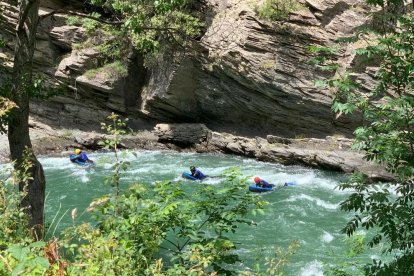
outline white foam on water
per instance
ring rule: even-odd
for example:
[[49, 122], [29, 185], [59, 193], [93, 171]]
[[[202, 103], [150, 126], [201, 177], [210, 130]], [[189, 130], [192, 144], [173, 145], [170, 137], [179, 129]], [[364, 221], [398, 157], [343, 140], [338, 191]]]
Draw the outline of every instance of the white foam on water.
[[337, 193], [342, 193], [344, 192], [334, 188], [339, 184], [337, 181], [336, 181], [328, 179], [319, 178], [315, 178], [313, 185], [319, 188], [327, 189], [328, 190], [334, 191]]
[[337, 192], [343, 192], [338, 190], [334, 190], [338, 183], [337, 181], [332, 179], [326, 178], [322, 178], [314, 171], [310, 171], [303, 174], [295, 175], [291, 176], [292, 180], [296, 182], [298, 186], [310, 187], [321, 188]]
[[223, 178], [207, 178], [202, 181], [203, 184], [216, 185], [222, 182], [223, 180]]
[[321, 236], [320, 238], [322, 242], [329, 243], [334, 239], [333, 235], [325, 231], [324, 232]]
[[[159, 160], [163, 160], [165, 159], [169, 160], [175, 169], [177, 166], [177, 162], [181, 163], [190, 162], [195, 157], [199, 158], [198, 157], [202, 154], [198, 153], [179, 153], [172, 151], [134, 151], [138, 154], [136, 158], [134, 156], [134, 160], [141, 162], [149, 163], [151, 164], [158, 163]], [[189, 164], [188, 167], [190, 166]]]
[[248, 254], [252, 252], [251, 250], [244, 248], [236, 248], [238, 249], [234, 250], [234, 253], [239, 254]]
[[88, 171], [86, 169], [79, 166], [78, 166], [73, 169], [70, 177], [74, 179], [81, 179], [79, 180], [83, 183], [86, 183], [90, 181], [89, 177], [88, 176]]
[[104, 168], [103, 169], [107, 170], [112, 168], [113, 166], [113, 164], [111, 163], [102, 163], [98, 165]]
[[146, 173], [151, 171], [152, 167], [153, 166], [146, 166], [139, 168], [126, 171], [128, 172], [126, 173], [133, 174]]
[[291, 202], [301, 200], [308, 200], [314, 202], [319, 206], [323, 207], [327, 209], [331, 209], [333, 210], [338, 208], [339, 204], [335, 204], [329, 203], [321, 199], [317, 198], [301, 193], [302, 194], [298, 195], [292, 196], [285, 200], [288, 202]]
[[[173, 181], [176, 182], [180, 181], [184, 181], [187, 179], [185, 179], [180, 176], [178, 176], [174, 178]], [[190, 181], [189, 179], [188, 181]]]
[[86, 183], [90, 181], [90, 178], [86, 175], [82, 175], [81, 180], [82, 183]]
[[290, 175], [290, 177], [289, 181], [295, 181], [298, 185], [305, 186], [314, 185], [316, 181], [317, 177], [316, 173], [313, 171], [307, 171], [309, 172], [301, 173], [294, 173]]
[[314, 260], [311, 262], [306, 264], [305, 267], [301, 268], [300, 272], [300, 276], [323, 276], [323, 265], [320, 261], [316, 260]]
[[45, 169], [68, 169], [78, 165], [72, 163], [69, 158], [69, 155], [67, 158], [59, 157], [50, 157], [46, 158], [46, 157], [39, 158], [39, 161]]
[[221, 166], [223, 167], [207, 168], [206, 169], [206, 173], [207, 175], [216, 176], [222, 176], [225, 170], [230, 168], [233, 166]]

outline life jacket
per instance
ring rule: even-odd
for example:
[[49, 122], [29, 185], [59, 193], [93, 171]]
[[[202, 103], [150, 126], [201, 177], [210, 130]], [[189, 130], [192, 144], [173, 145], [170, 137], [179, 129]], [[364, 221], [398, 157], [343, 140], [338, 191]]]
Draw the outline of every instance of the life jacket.
[[82, 162], [86, 162], [89, 158], [87, 156], [84, 152], [81, 152], [78, 157], [78, 160]]
[[261, 180], [260, 183], [261, 186], [265, 188], [270, 188], [273, 186], [267, 182], [263, 180]]
[[205, 175], [199, 170], [197, 168], [193, 176], [198, 179], [206, 178], [205, 177]]

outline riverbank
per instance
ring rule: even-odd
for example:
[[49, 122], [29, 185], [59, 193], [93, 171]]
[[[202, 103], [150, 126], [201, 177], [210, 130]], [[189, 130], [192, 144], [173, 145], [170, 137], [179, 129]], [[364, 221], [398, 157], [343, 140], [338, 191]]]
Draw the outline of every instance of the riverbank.
[[[168, 150], [206, 153], [211, 152], [217, 152], [245, 156], [262, 161], [292, 165], [298, 164], [328, 170], [346, 173], [361, 172], [366, 173], [372, 181], [391, 181], [393, 177], [381, 167], [371, 162], [364, 161], [362, 154], [351, 149], [352, 140], [346, 138], [329, 136], [324, 139], [307, 138], [291, 139], [270, 135], [263, 137], [248, 138], [225, 133], [215, 132], [200, 124], [158, 124], [153, 131], [143, 130], [134, 132], [123, 137], [119, 148], [154, 150]], [[98, 143], [109, 136], [102, 133], [94, 132], [86, 132], [74, 129], [57, 129], [31, 119], [30, 124], [31, 137], [35, 153], [39, 155], [47, 155], [58, 156], [72, 152], [74, 148], [82, 148], [91, 151], [99, 150], [103, 147]], [[6, 135], [0, 135], [0, 163], [9, 162], [9, 149]]]

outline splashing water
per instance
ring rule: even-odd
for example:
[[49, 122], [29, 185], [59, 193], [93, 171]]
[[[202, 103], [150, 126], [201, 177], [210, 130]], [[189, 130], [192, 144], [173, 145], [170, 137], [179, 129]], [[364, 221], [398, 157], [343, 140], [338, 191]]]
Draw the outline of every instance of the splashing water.
[[[250, 217], [257, 223], [257, 227], [240, 226], [232, 238], [238, 242], [238, 250], [245, 268], [252, 267], [259, 255], [273, 257], [276, 247], [287, 247], [291, 240], [299, 240], [300, 247], [287, 268], [288, 275], [323, 275], [323, 264], [339, 262], [334, 253], [341, 254], [345, 250], [344, 237], [340, 232], [350, 215], [339, 210], [339, 204], [346, 196], [346, 192], [334, 189], [342, 177], [341, 175], [298, 166], [287, 166], [262, 162], [240, 157], [227, 155], [142, 151], [136, 157], [132, 154], [125, 153], [123, 157], [132, 163], [121, 179], [123, 188], [133, 183], [140, 182], [151, 183], [164, 180], [182, 180], [180, 175], [192, 165], [198, 167], [206, 174], [212, 176], [220, 176], [227, 168], [240, 167], [245, 176], [258, 176], [281, 188], [285, 182], [294, 181], [298, 184], [293, 187], [284, 187], [272, 192], [259, 195], [269, 202], [264, 214]], [[52, 157], [40, 158], [46, 172], [48, 197], [46, 205], [46, 216], [49, 223], [55, 215], [61, 203], [60, 217], [66, 210], [77, 208], [82, 212], [94, 198], [110, 192], [111, 188], [104, 184], [105, 177], [110, 174], [114, 163], [113, 154], [108, 153], [90, 154], [91, 159], [96, 161], [95, 169], [86, 169], [71, 163], [67, 157], [57, 158]], [[62, 220], [58, 228], [62, 229], [72, 224], [69, 211]], [[202, 182], [209, 185], [216, 185], [221, 182], [219, 178], [211, 178]], [[200, 183], [188, 181], [190, 186]], [[363, 257], [369, 261], [369, 254]], [[83, 219], [89, 219], [84, 214]]]

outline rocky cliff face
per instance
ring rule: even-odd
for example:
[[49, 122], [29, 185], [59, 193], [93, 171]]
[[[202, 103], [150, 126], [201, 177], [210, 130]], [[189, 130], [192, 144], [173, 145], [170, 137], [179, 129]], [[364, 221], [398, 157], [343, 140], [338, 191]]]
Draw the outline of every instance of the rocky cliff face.
[[[310, 54], [306, 48], [310, 45], [329, 45], [337, 38], [352, 33], [355, 28], [368, 22], [362, 0], [301, 0], [302, 8], [292, 13], [288, 22], [268, 22], [259, 19], [255, 11], [257, 1], [243, 0], [208, 0], [211, 10], [208, 20], [209, 26], [202, 40], [203, 49], [198, 56], [186, 58], [174, 63], [166, 59], [151, 69], [145, 69], [139, 55], [132, 53], [128, 58], [127, 75], [122, 77], [96, 74], [92, 77], [85, 75], [87, 70], [97, 67], [98, 54], [94, 48], [74, 49], [73, 44], [85, 40], [83, 27], [68, 26], [65, 15], [59, 13], [42, 21], [39, 28], [35, 62], [36, 70], [54, 82], [68, 84], [68, 91], [46, 103], [34, 101], [31, 112], [49, 123], [98, 129], [100, 123], [109, 112], [116, 111], [134, 118], [140, 124], [151, 119], [168, 122], [201, 122], [216, 130], [224, 129], [244, 134], [275, 134], [281, 136], [297, 136], [320, 137], [336, 134], [349, 135], [359, 118], [335, 120], [330, 110], [331, 96], [328, 91], [323, 91], [314, 87], [314, 80], [326, 76], [308, 63]], [[9, 57], [13, 46], [13, 31], [17, 16], [16, 0], [0, 1], [2, 10], [0, 35], [8, 41], [8, 51], [0, 52], [1, 57]], [[44, 0], [42, 4], [41, 15], [61, 8], [82, 10], [83, 1]]]

